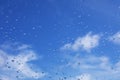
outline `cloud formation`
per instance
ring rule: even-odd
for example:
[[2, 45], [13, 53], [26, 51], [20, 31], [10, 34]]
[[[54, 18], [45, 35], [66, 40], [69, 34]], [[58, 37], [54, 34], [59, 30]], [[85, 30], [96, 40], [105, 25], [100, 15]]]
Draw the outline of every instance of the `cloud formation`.
[[[117, 63], [112, 63], [109, 58], [110, 57], [102, 56], [95, 56], [93, 55], [81, 56], [78, 54], [74, 55], [76, 56], [68, 56], [70, 57], [66, 59], [68, 59], [68, 64], [63, 67], [66, 67], [66, 69], [69, 68], [71, 68], [76, 71], [76, 70], [81, 74], [77, 74], [77, 75], [72, 77], [70, 80], [97, 80], [95, 79], [100, 80], [112, 80], [110, 79], [115, 80], [119, 80], [120, 78], [119, 73], [120, 75], [120, 61], [116, 62]], [[88, 75], [83, 76], [81, 75], [86, 74]], [[72, 72], [75, 73], [77, 72]]]
[[70, 80], [91, 80], [91, 75], [89, 74], [82, 74], [77, 76], [76, 76], [69, 79]]
[[109, 36], [109, 40], [116, 44], [119, 44], [120, 46], [120, 32], [118, 32], [116, 33], [110, 37]]
[[[74, 42], [75, 43], [70, 43], [66, 44], [61, 48], [63, 51], [66, 50], [71, 50], [67, 52], [67, 53], [71, 51], [72, 51], [72, 53], [77, 53], [75, 54], [65, 54], [65, 58], [68, 62], [67, 64], [62, 66], [62, 68], [67, 69], [68, 69], [74, 73], [72, 77], [68, 79], [71, 80], [119, 80], [120, 78], [119, 73], [120, 75], [120, 60], [114, 62], [110, 60], [112, 59], [107, 56], [102, 55], [101, 57], [100, 55], [96, 56], [95, 54], [85, 54], [79, 53], [81, 49], [84, 50], [88, 51], [86, 52], [92, 51], [90, 50], [98, 46], [99, 45], [100, 35], [94, 34], [96, 35], [94, 35], [90, 33], [88, 33], [88, 34], [82, 37], [78, 37]], [[117, 33], [113, 35], [110, 38], [109, 36], [109, 40], [116, 44], [120, 44], [120, 32], [117, 32]], [[79, 51], [77, 52], [73, 52], [74, 51]], [[77, 73], [78, 72], [80, 73]]]
[[89, 32], [88, 34], [82, 37], [78, 37], [74, 42], [75, 43], [68, 43], [64, 45], [61, 49], [64, 50], [69, 50], [78, 51], [82, 49], [82, 50], [86, 50], [88, 52], [92, 51], [90, 50], [98, 46], [99, 45], [100, 35], [94, 34], [96, 35], [94, 35]]
[[[46, 74], [42, 73], [39, 69], [34, 68], [33, 64], [31, 63], [30, 62], [37, 59], [36, 53], [31, 49], [27, 47], [29, 46], [27, 45], [17, 45], [14, 44], [10, 45], [1, 45], [0, 48], [0, 80], [14, 80], [25, 79], [29, 78], [32, 79], [36, 79], [41, 78]], [[12, 52], [15, 52], [15, 55], [14, 53], [10, 54], [7, 49], [8, 49], [10, 48], [8, 47], [12, 47], [9, 49], [12, 49]], [[17, 47], [15, 47], [13, 49], [13, 45]], [[6, 50], [5, 47], [7, 48]]]

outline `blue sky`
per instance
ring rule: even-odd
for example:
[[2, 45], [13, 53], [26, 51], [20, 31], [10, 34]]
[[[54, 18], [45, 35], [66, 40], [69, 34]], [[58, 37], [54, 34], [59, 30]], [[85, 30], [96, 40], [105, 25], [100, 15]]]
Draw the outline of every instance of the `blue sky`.
[[120, 78], [120, 38], [120, 0], [16, 0], [18, 1], [12, 0], [0, 0], [0, 79], [5, 80], [119, 80]]

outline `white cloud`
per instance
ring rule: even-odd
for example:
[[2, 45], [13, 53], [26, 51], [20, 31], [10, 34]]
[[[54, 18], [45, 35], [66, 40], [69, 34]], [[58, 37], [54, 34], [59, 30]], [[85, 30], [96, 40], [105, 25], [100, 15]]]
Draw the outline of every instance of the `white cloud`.
[[[1, 78], [0, 79], [5, 80], [17, 80], [23, 78], [30, 78], [35, 79], [42, 78], [45, 74], [43, 73], [39, 70], [34, 67], [32, 63], [29, 63], [33, 60], [36, 60], [37, 58], [36, 53], [31, 49], [29, 49], [27, 45], [23, 46], [25, 45], [19, 46], [17, 44], [17, 48], [16, 46], [15, 49], [11, 47], [10, 49], [12, 49], [15, 51], [11, 51], [16, 53], [17, 50], [17, 54], [12, 53], [15, 55], [9, 54], [9, 52], [5, 49], [4, 50], [2, 46], [2, 49], [0, 49], [0, 74]], [[8, 46], [7, 48], [9, 48]], [[4, 47], [5, 48], [5, 45]]]
[[109, 36], [109, 40], [116, 44], [120, 44], [120, 32], [117, 32], [117, 33], [113, 35], [110, 37]]
[[5, 59], [7, 58], [5, 54], [1, 49], [0, 51], [0, 67], [3, 67], [5, 64]]
[[21, 50], [31, 48], [31, 46], [29, 45], [23, 44], [17, 48], [19, 49], [17, 50]]
[[[67, 71], [66, 69], [70, 69], [68, 70], [74, 74], [70, 74], [74, 76], [68, 80], [119, 80], [120, 78], [120, 60], [116, 62], [110, 61], [112, 60], [108, 57], [103, 55], [104, 56], [97, 56], [93, 54], [92, 55], [90, 54], [81, 54], [77, 53], [78, 54], [65, 54], [65, 59], [67, 60], [67, 64], [60, 67], [66, 70]], [[98, 46], [99, 45], [100, 35], [93, 35], [90, 33], [89, 33], [83, 37], [80, 37], [78, 38], [72, 43], [65, 44], [61, 49], [64, 51], [65, 50], [70, 50], [67, 52], [71, 51], [74, 53], [73, 51], [78, 51], [82, 49], [88, 51], [88, 53], [92, 49]], [[116, 44], [120, 44], [120, 32], [117, 32], [117, 33], [110, 37], [109, 36], [109, 40]], [[87, 76], [83, 76], [81, 75], [86, 74], [87, 72]]]
[[74, 56], [69, 57], [69, 64], [68, 62], [67, 66], [71, 66], [73, 68], [84, 69], [82, 70], [86, 69], [91, 70], [89, 69], [93, 70], [91, 69], [97, 69], [95, 70], [100, 69], [105, 70], [109, 70], [112, 68], [110, 67], [111, 65], [109, 62], [109, 58], [104, 56], [99, 57], [95, 56], [88, 56], [82, 57], [78, 55]]
[[[71, 68], [76, 71], [72, 73], [76, 73], [77, 70], [79, 73], [82, 73], [80, 74], [76, 74], [78, 75], [72, 77], [71, 80], [97, 80], [95, 79], [100, 80], [112, 80], [110, 79], [115, 80], [119, 80], [120, 78], [119, 73], [120, 75], [120, 61], [116, 62], [117, 63], [112, 63], [108, 57], [104, 56], [96, 56], [92, 55], [82, 56], [81, 58], [81, 56], [77, 54], [78, 55], [72, 56], [68, 56], [70, 57], [66, 59], [68, 59], [68, 64], [63, 67], [70, 68]], [[83, 79], [79, 79], [77, 78], [81, 78], [81, 75], [82, 74], [86, 74], [85, 73], [89, 74], [87, 75], [89, 76], [82, 77], [82, 78]]]
[[99, 45], [99, 43], [100, 35], [95, 34], [97, 35], [91, 35], [93, 34], [89, 33], [83, 37], [79, 37], [73, 42], [75, 43], [68, 43], [64, 45], [61, 49], [64, 50], [68, 50], [79, 51], [81, 49], [88, 51], [88, 52], [92, 49]]
[[0, 80], [11, 80], [6, 76], [0, 75]]
[[92, 80], [91, 77], [91, 75], [89, 74], [83, 74], [76, 76], [69, 79], [70, 80]]

